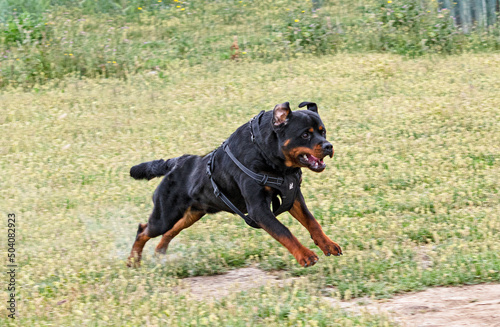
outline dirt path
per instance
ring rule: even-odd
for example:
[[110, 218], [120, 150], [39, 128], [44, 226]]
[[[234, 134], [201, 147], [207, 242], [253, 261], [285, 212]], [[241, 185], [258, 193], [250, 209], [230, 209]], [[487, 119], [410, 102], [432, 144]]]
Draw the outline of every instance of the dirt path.
[[[325, 297], [327, 301], [346, 310], [354, 312], [368, 311], [372, 313], [385, 313], [404, 326], [448, 327], [453, 326], [477, 326], [500, 327], [500, 284], [481, 284], [469, 286], [432, 288], [424, 291], [395, 296], [391, 299], [381, 300], [372, 300], [368, 298], [360, 298], [349, 301], [339, 301], [333, 298]], [[189, 291], [194, 297], [202, 300], [219, 299], [233, 292], [238, 292], [265, 285], [269, 283], [282, 285], [295, 279], [280, 279], [279, 275], [265, 272], [259, 269], [252, 267], [233, 270], [224, 275], [186, 278], [182, 280], [183, 290]]]
[[330, 298], [331, 302], [347, 310], [355, 311], [366, 310], [373, 313], [384, 312], [404, 326], [425, 326], [429, 327], [454, 326], [477, 326], [500, 327], [500, 284], [482, 284], [477, 285], [454, 287], [442, 287], [432, 288], [424, 291], [400, 295], [384, 301], [372, 301], [366, 298], [358, 299], [347, 302], [340, 302]]
[[250, 268], [244, 268], [232, 270], [225, 274], [221, 275], [192, 277], [183, 279], [182, 282], [186, 288], [194, 298], [201, 300], [219, 299], [234, 292], [238, 292], [260, 287], [269, 284], [267, 283], [281, 285], [292, 282], [295, 278], [280, 279], [279, 274], [271, 274], [256, 268], [248, 267]]

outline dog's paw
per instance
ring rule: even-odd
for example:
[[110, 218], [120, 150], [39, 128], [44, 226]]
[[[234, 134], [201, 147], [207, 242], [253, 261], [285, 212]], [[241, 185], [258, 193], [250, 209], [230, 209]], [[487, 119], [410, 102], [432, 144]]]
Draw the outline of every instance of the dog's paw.
[[304, 267], [309, 267], [314, 265], [319, 259], [319, 257], [312, 251], [304, 247], [299, 253], [295, 256], [298, 262]]
[[155, 250], [155, 255], [160, 256], [162, 256], [166, 254], [167, 248], [165, 247], [157, 247]]
[[138, 260], [135, 258], [129, 258], [126, 263], [127, 267], [132, 268], [139, 268], [140, 266], [140, 261], [136, 261]]
[[327, 239], [328, 240], [324, 240], [321, 242], [315, 242], [320, 248], [326, 256], [334, 255], [335, 256], [343, 255], [341, 247], [337, 243]]
[[127, 267], [132, 268], [139, 268], [141, 264], [141, 258], [136, 255], [131, 255], [127, 260], [127, 264], [126, 262]]

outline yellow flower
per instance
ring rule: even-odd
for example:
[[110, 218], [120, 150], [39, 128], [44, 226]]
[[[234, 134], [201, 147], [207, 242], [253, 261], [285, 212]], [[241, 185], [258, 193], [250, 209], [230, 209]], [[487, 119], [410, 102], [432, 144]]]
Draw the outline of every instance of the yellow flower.
[[185, 10], [185, 8], [182, 8], [181, 11]]
[[246, 54], [246, 52], [242, 52], [242, 54]]
[[158, 0], [159, 3], [163, 1], [162, 0]]
[[138, 10], [142, 10], [142, 7], [138, 7]]
[[68, 55], [73, 56], [73, 54], [71, 53]]
[[179, 6], [175, 6], [178, 8], [182, 7], [178, 5]]
[[113, 61], [114, 64], [116, 64], [116, 61]]
[[304, 9], [302, 12], [303, 13], [305, 13]]
[[295, 21], [296, 23], [300, 21], [301, 20], [295, 19]]
[[393, 2], [389, 0], [389, 1], [386, 2], [389, 3], [389, 4]]

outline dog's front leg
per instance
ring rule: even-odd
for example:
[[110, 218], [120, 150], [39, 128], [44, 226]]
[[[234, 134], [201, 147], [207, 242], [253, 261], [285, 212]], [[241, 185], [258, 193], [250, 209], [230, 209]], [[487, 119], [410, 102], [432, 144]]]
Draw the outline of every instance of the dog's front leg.
[[252, 202], [259, 204], [255, 205], [250, 201], [248, 201], [247, 205], [249, 216], [263, 229], [289, 250], [289, 251], [303, 267], [313, 266], [318, 260], [318, 256], [314, 252], [302, 245], [296, 237], [291, 233], [289, 229], [282, 224], [274, 215], [264, 201]]
[[335, 242], [330, 239], [323, 231], [321, 226], [308, 209], [305, 203], [305, 201], [301, 192], [299, 192], [298, 196], [289, 212], [295, 218], [308, 230], [313, 240], [318, 247], [328, 256], [332, 254], [335, 255], [342, 255], [342, 250], [340, 246]]

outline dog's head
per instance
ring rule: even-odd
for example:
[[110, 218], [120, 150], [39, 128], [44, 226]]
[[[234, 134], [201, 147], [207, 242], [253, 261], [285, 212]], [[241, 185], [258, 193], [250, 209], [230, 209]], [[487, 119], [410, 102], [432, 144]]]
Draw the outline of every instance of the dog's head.
[[273, 111], [272, 126], [278, 137], [279, 145], [285, 159], [285, 165], [289, 167], [305, 167], [315, 172], [320, 172], [324, 170], [326, 166], [323, 160], [326, 156], [332, 157], [334, 152], [332, 144], [327, 141], [326, 136], [326, 129], [318, 114], [317, 105], [311, 102], [303, 102], [299, 105], [299, 109], [307, 105], [307, 110], [300, 110], [292, 112], [288, 102], [276, 105]]

